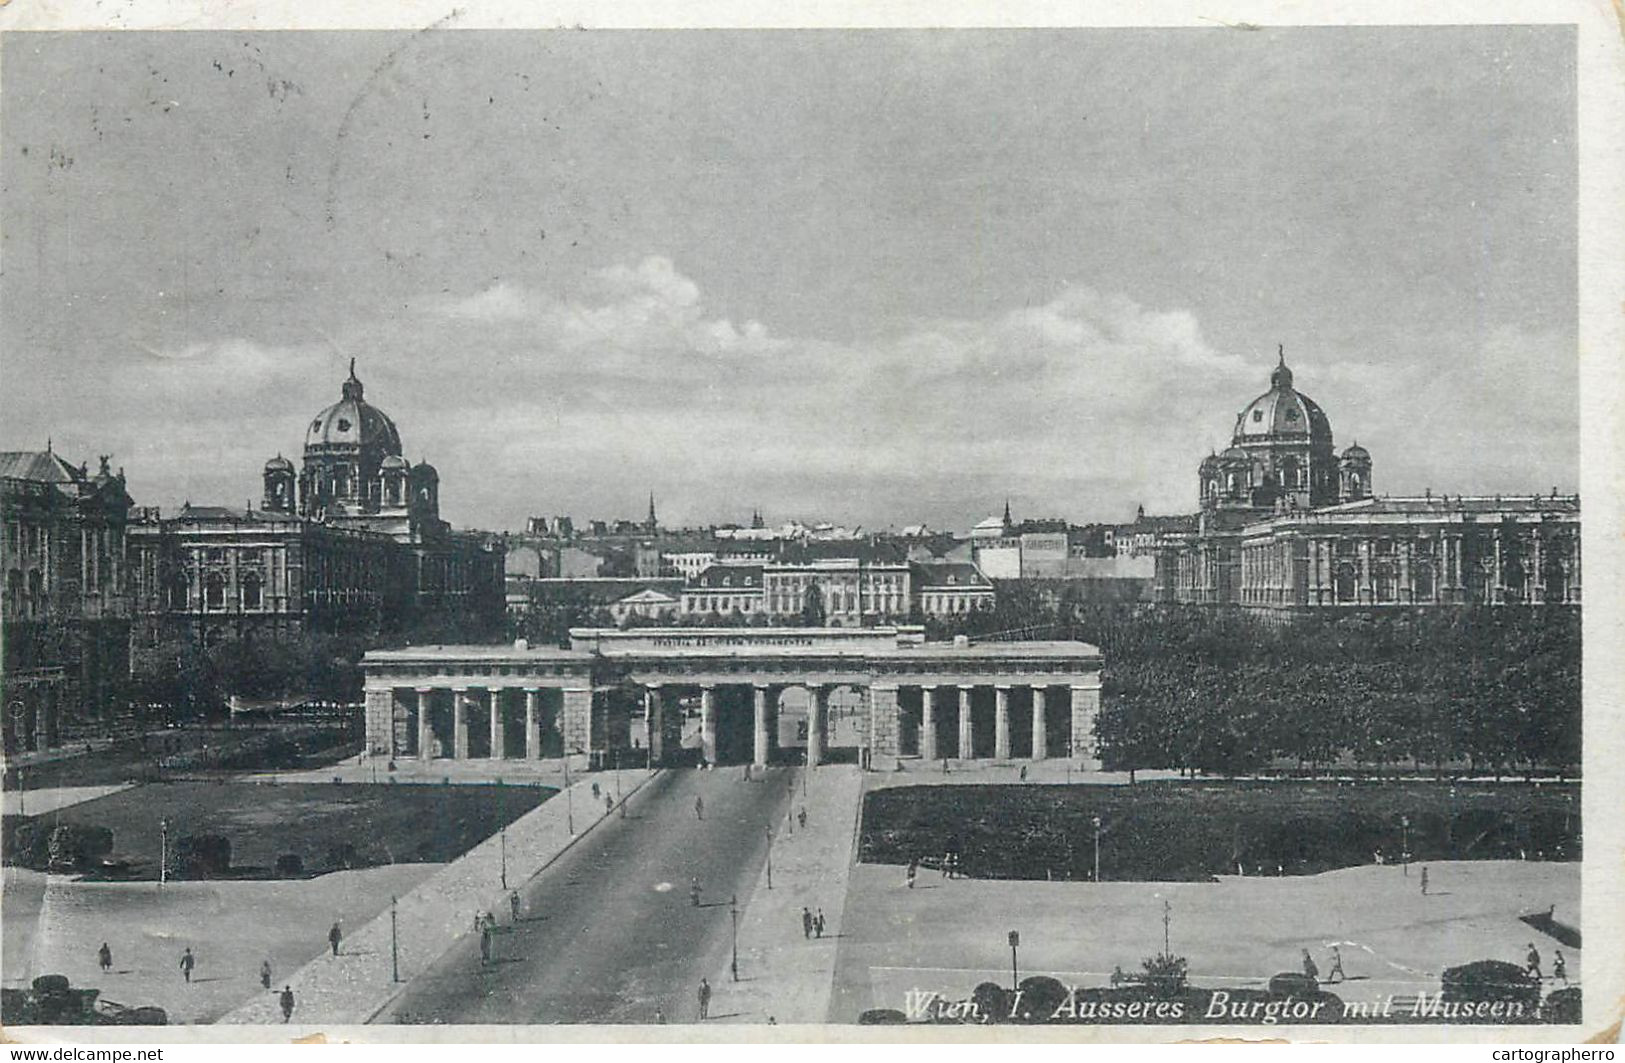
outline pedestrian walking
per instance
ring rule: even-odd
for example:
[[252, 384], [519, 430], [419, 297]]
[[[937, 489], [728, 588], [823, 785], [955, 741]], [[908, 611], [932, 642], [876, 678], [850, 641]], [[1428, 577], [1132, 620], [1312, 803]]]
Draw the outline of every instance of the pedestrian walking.
[[952, 867], [952, 852], [944, 852], [941, 865], [941, 874], [944, 879], [950, 878]]
[[812, 936], [814, 921], [812, 914], [808, 908], [804, 906], [801, 911], [801, 918], [804, 934], [804, 939], [810, 939]]
[[260, 981], [263, 988], [267, 990], [271, 989], [272, 972], [272, 968], [268, 959], [264, 959], [260, 967]]
[[708, 1018], [709, 1005], [712, 993], [708, 981], [702, 977], [697, 992], [699, 1019], [704, 1020]]
[[751, 765], [747, 763], [743, 765], [742, 777], [740, 781], [748, 783], [751, 779]]
[[1028, 775], [1028, 769], [1026, 765], [1023, 765], [1019, 771], [1019, 781], [1026, 782]]
[[1331, 948], [1331, 960], [1327, 978], [1328, 983], [1346, 980], [1340, 949], [1334, 944]]
[[614, 801], [611, 795], [606, 794], [604, 798], [606, 811], [606, 816], [612, 813], [614, 809]]
[[702, 797], [697, 795], [694, 802], [694, 809], [697, 820], [703, 821], [704, 802]]
[[110, 970], [112, 965], [112, 957], [109, 943], [103, 942], [98, 951], [98, 960], [100, 969], [103, 974], [107, 974]]
[[600, 797], [601, 793], [599, 784], [596, 781], [591, 784], [591, 790], [592, 796], [595, 801]]
[[918, 869], [918, 861], [911, 858], [906, 867], [905, 876], [906, 886], [909, 890], [914, 888]]
[[690, 893], [692, 906], [696, 907], [700, 906], [701, 892], [701, 886], [700, 881], [696, 875], [691, 881]]
[[807, 821], [807, 812], [805, 806], [802, 806], [799, 811], [797, 819], [798, 819], [798, 824], [801, 828], [805, 829]]
[[816, 938], [821, 939], [825, 928], [825, 918], [821, 908], [819, 908], [814, 918], [813, 924]]
[[290, 985], [285, 985], [284, 989], [280, 995], [279, 1001], [285, 1024], [289, 1022], [295, 1006], [295, 999]]
[[1423, 896], [1428, 895], [1429, 883], [1429, 875], [1427, 867], [1422, 867], [1420, 875], [1420, 891]]
[[521, 902], [518, 892], [515, 890], [510, 892], [508, 897], [512, 922], [516, 924], [519, 920], [521, 907]]
[[191, 983], [192, 975], [196, 962], [192, 950], [188, 947], [184, 951], [179, 963], [180, 969], [186, 982]]
[[1319, 971], [1308, 950], [1304, 949], [1302, 952], [1302, 965], [1305, 976], [1318, 984], [1318, 979]]
[[1527, 946], [1526, 963], [1526, 971], [1538, 980], [1543, 979], [1540, 954], [1533, 944], [1529, 942]]
[[1566, 961], [1560, 950], [1554, 950], [1553, 971], [1553, 979], [1560, 981], [1567, 985], [1568, 981], [1566, 975]]
[[340, 944], [343, 936], [339, 922], [335, 921], [329, 931], [328, 938], [331, 948], [332, 955], [336, 957], [339, 953]]
[[480, 932], [480, 953], [482, 966], [486, 966], [491, 962], [492, 954], [492, 933], [490, 927], [482, 925]]

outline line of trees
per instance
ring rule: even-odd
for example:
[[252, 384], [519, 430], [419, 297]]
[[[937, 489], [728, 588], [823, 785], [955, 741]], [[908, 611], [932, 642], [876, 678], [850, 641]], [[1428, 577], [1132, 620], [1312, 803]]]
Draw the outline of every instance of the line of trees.
[[1581, 627], [1578, 609], [1522, 607], [1470, 607], [1307, 619], [1286, 625], [1270, 624], [1236, 611], [1140, 605], [1096, 605], [1048, 598], [1014, 584], [995, 607], [951, 624], [931, 624], [936, 633], [1076, 638], [1100, 646], [1104, 655], [1103, 706], [1096, 733], [1106, 765], [1121, 770], [1160, 768], [1234, 776], [1286, 761], [1312, 771], [1349, 763], [1379, 770], [1396, 765], [1497, 775], [1577, 770], [1581, 747]]

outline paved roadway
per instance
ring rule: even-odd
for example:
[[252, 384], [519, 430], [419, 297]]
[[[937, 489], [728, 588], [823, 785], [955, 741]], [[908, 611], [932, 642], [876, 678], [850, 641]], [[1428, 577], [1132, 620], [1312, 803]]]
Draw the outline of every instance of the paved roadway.
[[[636, 1023], [695, 1021], [697, 983], [726, 969], [731, 940], [729, 895], [748, 898], [766, 859], [768, 824], [782, 824], [794, 775], [788, 767], [752, 772], [753, 782], [744, 784], [740, 766], [713, 770], [673, 769], [652, 781], [629, 803], [627, 818], [607, 820], [520, 891], [526, 907], [517, 926], [508, 928], [507, 912], [498, 913], [503, 928], [495, 935], [493, 963], [481, 967], [477, 938], [471, 933], [413, 983], [380, 1020], [401, 1023]], [[690, 882], [697, 875], [702, 883], [702, 906], [691, 906]], [[695, 796], [704, 798], [704, 820], [696, 820]], [[613, 787], [612, 774], [600, 776]]]

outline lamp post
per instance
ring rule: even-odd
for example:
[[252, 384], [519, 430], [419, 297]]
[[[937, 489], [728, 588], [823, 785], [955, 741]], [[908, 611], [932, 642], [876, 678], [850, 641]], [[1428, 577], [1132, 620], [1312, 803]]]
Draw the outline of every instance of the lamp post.
[[1019, 991], [1019, 982], [1017, 960], [1017, 951], [1020, 941], [1019, 931], [1009, 930], [1007, 938], [1009, 947], [1011, 951], [1012, 979], [1012, 991]]
[[17, 779], [19, 803], [19, 816], [26, 816], [26, 804], [25, 773], [24, 769], [20, 768], [17, 771]]
[[1164, 931], [1164, 955], [1171, 958], [1170, 930], [1171, 916], [1171, 903], [1165, 898], [1163, 919]]
[[506, 843], [506, 827], [504, 826], [499, 833], [500, 861], [500, 882], [502, 890], [507, 890], [508, 886], [507, 878]]
[[733, 981], [738, 982], [737, 923], [738, 917], [737, 894], [730, 897], [730, 912], [732, 924], [732, 937], [730, 970]]
[[396, 983], [400, 982], [398, 955], [398, 935], [397, 898], [392, 895], [390, 908], [391, 930], [391, 946], [392, 982]]
[[160, 818], [160, 863], [158, 887], [161, 892], [167, 878], [167, 842], [169, 825], [167, 818]]
[[766, 876], [766, 888], [772, 890], [772, 852], [773, 836], [770, 828], [765, 830], [767, 841]]
[[1094, 848], [1093, 853], [1093, 881], [1097, 883], [1100, 881], [1100, 849], [1101, 831], [1102, 821], [1098, 815], [1092, 818]]
[[1402, 832], [1402, 846], [1401, 850], [1402, 870], [1402, 875], [1408, 878], [1408, 867], [1410, 856], [1408, 837], [1408, 831], [1410, 824], [1408, 816], [1401, 816]]
[[570, 750], [564, 750], [563, 755], [564, 780], [567, 802], [567, 826], [569, 834], [573, 837], [576, 833], [573, 821], [573, 795], [571, 784], [568, 758], [570, 754]]

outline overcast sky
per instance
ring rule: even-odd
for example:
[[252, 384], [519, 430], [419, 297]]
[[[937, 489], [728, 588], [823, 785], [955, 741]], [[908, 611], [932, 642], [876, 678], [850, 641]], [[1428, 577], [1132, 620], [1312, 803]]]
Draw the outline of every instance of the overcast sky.
[[1109, 520], [1195, 508], [1197, 461], [1227, 441], [1236, 412], [1266, 387], [1277, 343], [1345, 447], [1356, 439], [1373, 453], [1378, 492], [1572, 491], [1578, 484], [1573, 33], [1564, 27], [1152, 31], [186, 33], [4, 36], [0, 115], [4, 271], [0, 286], [0, 449], [55, 448], [76, 461], [112, 452], [141, 504], [258, 502], [265, 458], [299, 453], [307, 420], [336, 398], [351, 356], [373, 402], [395, 419], [409, 455], [441, 470], [443, 514], [460, 526], [519, 527], [527, 515], [640, 516], [653, 489], [667, 524], [749, 517], [965, 527], [1011, 500], [1017, 515]]

